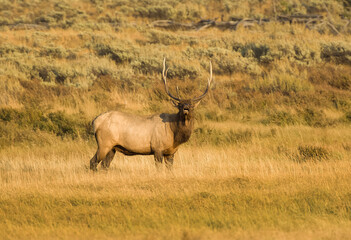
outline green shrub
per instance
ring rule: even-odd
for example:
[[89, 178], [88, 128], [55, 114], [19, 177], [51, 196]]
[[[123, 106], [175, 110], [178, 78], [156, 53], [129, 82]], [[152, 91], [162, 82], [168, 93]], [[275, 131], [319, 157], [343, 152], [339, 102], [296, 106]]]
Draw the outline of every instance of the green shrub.
[[252, 58], [250, 57], [256, 58], [259, 62], [261, 59], [261, 57], [267, 55], [267, 54], [270, 50], [268, 46], [263, 44], [256, 45], [256, 43], [249, 43], [239, 47], [239, 49], [243, 57], [247, 57]]
[[288, 59], [293, 62], [302, 63], [306, 63], [319, 61], [318, 55], [316, 51], [305, 46], [297, 43], [293, 45], [286, 43], [287, 44], [275, 43], [274, 45], [260, 44], [255, 43], [251, 42], [244, 44], [233, 41], [229, 44], [233, 50], [241, 54], [244, 58], [249, 58], [263, 64], [271, 63], [275, 60]]
[[199, 75], [199, 71], [194, 66], [182, 63], [177, 63], [179, 64], [175, 64], [173, 68], [171, 68], [168, 72], [168, 76], [169, 78], [173, 78], [186, 79], [186, 78], [190, 79], [194, 79], [198, 77]]
[[43, 145], [47, 144], [49, 140], [47, 135], [43, 134], [44, 135], [38, 135], [38, 133], [31, 129], [27, 128], [19, 128], [18, 125], [9, 122], [3, 123], [2, 124], [0, 120], [0, 148], [16, 145], [32, 146], [33, 145]]
[[308, 108], [307, 107], [304, 111], [300, 112], [300, 116], [301, 114], [303, 118], [305, 123], [310, 126], [317, 127], [325, 127], [330, 126], [335, 124], [335, 121], [328, 119], [323, 111], [318, 111], [314, 109]]
[[0, 26], [6, 25], [10, 24], [10, 20], [8, 18], [1, 16], [0, 19]]
[[343, 90], [351, 90], [351, 76], [345, 74], [345, 75], [341, 73], [342, 74], [337, 74], [340, 76], [335, 76], [328, 81], [328, 84], [333, 87]]
[[240, 53], [223, 48], [216, 47], [212, 48], [205, 49], [199, 48], [200, 49], [188, 47], [184, 53], [187, 57], [197, 59], [205, 57], [206, 61], [201, 63], [206, 70], [208, 67], [208, 60], [211, 59], [213, 66], [213, 73], [219, 75], [225, 75], [229, 74], [230, 75], [237, 72], [242, 72], [255, 75], [257, 75], [262, 72], [256, 62], [253, 62], [248, 59], [243, 57]]
[[200, 121], [207, 120], [219, 122], [221, 122], [225, 121], [229, 119], [229, 116], [220, 112], [219, 111], [206, 109], [205, 111], [198, 111], [197, 114], [196, 119]]
[[[162, 66], [160, 63], [160, 59], [153, 58], [149, 57], [150, 58], [146, 58], [142, 57], [144, 58], [139, 58], [134, 60], [131, 64], [132, 67], [135, 71], [140, 72], [144, 74], [156, 73], [160, 73], [162, 70]], [[168, 77], [170, 77], [170, 74], [168, 74]]]
[[174, 19], [176, 15], [176, 12], [174, 8], [168, 5], [161, 6], [151, 5], [152, 6], [144, 7], [137, 7], [134, 9], [133, 16], [138, 17], [148, 18], [155, 19]]
[[299, 146], [298, 149], [298, 155], [296, 160], [299, 162], [315, 161], [328, 160], [330, 157], [330, 152], [326, 149], [322, 147], [306, 145], [304, 146]]
[[134, 55], [134, 51], [127, 44], [125, 45], [116, 45], [112, 46], [104, 44], [97, 44], [94, 48], [98, 56], [107, 56], [117, 63], [129, 62], [133, 59]]
[[[51, 27], [57, 27], [66, 28], [71, 27], [75, 24], [79, 24], [83, 20], [87, 21], [88, 17], [84, 11], [80, 10], [73, 6], [67, 3], [63, 2], [58, 2], [54, 4], [53, 8], [48, 8], [44, 14], [41, 11], [41, 15], [35, 14], [32, 15], [32, 22], [37, 24], [44, 25]], [[41, 8], [40, 1], [37, 5], [37, 7]]]
[[287, 73], [276, 73], [262, 78], [258, 78], [254, 83], [250, 84], [250, 88], [256, 91], [259, 91], [265, 94], [267, 94], [275, 92], [279, 92], [285, 95], [290, 95], [291, 93], [295, 93], [312, 90], [313, 86], [307, 81], [301, 77], [292, 75]]
[[[111, 92], [116, 89], [118, 89], [121, 91], [128, 90], [126, 91], [131, 91], [144, 84], [145, 86], [145, 83], [139, 81], [140, 77], [133, 73], [133, 70], [129, 68], [120, 68], [112, 72], [112, 70], [103, 68], [93, 68], [92, 73], [97, 76], [93, 84], [93, 88], [98, 87], [102, 89], [107, 92]], [[106, 97], [104, 92], [102, 95], [105, 97], [101, 98], [107, 100], [110, 98], [107, 95]]]
[[22, 130], [29, 129], [36, 131], [38, 130], [54, 134], [61, 137], [66, 137], [77, 138], [78, 136], [88, 138], [91, 133], [91, 130], [88, 126], [88, 121], [81, 117], [78, 121], [72, 117], [62, 112], [55, 112], [47, 113], [41, 110], [32, 108], [27, 108], [22, 110], [18, 110], [9, 108], [0, 108], [0, 121], [17, 127], [12, 128], [16, 131]]
[[230, 130], [225, 132], [220, 130], [211, 128], [205, 126], [195, 129], [194, 131], [192, 139], [194, 139], [193, 141], [198, 145], [207, 144], [211, 144], [220, 146], [251, 142], [253, 134], [251, 130], [245, 129], [247, 130]]
[[267, 118], [262, 121], [262, 123], [266, 125], [273, 124], [280, 126], [284, 126], [297, 124], [299, 121], [297, 117], [297, 116], [285, 111], [274, 111], [276, 112], [269, 113]]
[[69, 136], [73, 138], [74, 138], [78, 137], [79, 131], [78, 133], [79, 124], [74, 120], [62, 112], [52, 112], [54, 113], [49, 113], [46, 118], [43, 119], [45, 124], [46, 121], [50, 124], [44, 125], [47, 129], [43, 128], [40, 130], [47, 130], [54, 133], [58, 136]]
[[346, 121], [347, 122], [351, 122], [351, 111], [347, 112], [346, 112], [344, 116], [344, 117]]
[[12, 55], [13, 54], [19, 53], [24, 54], [28, 54], [32, 52], [32, 49], [29, 48], [24, 46], [18, 46], [7, 44], [5, 44], [0, 46], [0, 56]]
[[112, 15], [108, 13], [107, 13], [103, 16], [98, 18], [98, 22], [109, 23], [117, 25], [120, 25], [123, 21], [120, 17], [118, 13], [119, 12], [115, 12], [115, 13], [116, 14]]
[[79, 74], [72, 69], [68, 69], [60, 66], [49, 65], [45, 65], [37, 64], [39, 65], [34, 65], [31, 70], [30, 73], [32, 79], [39, 79], [45, 82], [63, 84], [68, 84], [70, 80], [75, 78], [75, 77]]
[[337, 63], [350, 64], [351, 62], [351, 45], [350, 43], [336, 42], [338, 43], [333, 42], [332, 43], [326, 44], [322, 44], [321, 49], [321, 58], [326, 61], [332, 61]]
[[50, 57], [62, 59], [63, 58], [72, 59], [76, 59], [77, 57], [75, 53], [74, 53], [70, 50], [66, 50], [65, 48], [61, 47], [48, 47], [40, 49], [39, 56], [42, 57]]
[[147, 34], [148, 40], [148, 42], [152, 44], [156, 44], [171, 45], [178, 45], [182, 43], [182, 39], [178, 37], [173, 34], [163, 32], [163, 31], [152, 30]]
[[[163, 68], [162, 61], [162, 56], [160, 56], [158, 51], [155, 51], [150, 49], [150, 51], [146, 52], [140, 52], [139, 54], [140, 56], [132, 61], [131, 65], [134, 71], [134, 72], [146, 74], [160, 74]], [[169, 70], [166, 76], [170, 79], [174, 78], [181, 79], [194, 79], [199, 76], [199, 70], [192, 65], [188, 64], [180, 59], [174, 59], [177, 61], [167, 61], [166, 66]]]
[[323, 64], [323, 66], [321, 66], [311, 67], [308, 71], [308, 78], [311, 83], [316, 84], [323, 84], [327, 83], [329, 85], [335, 88], [343, 90], [350, 90], [351, 88], [351, 70], [349, 67], [341, 65]]
[[19, 112], [17, 110], [8, 108], [1, 108], [0, 111], [0, 120], [7, 122], [8, 122], [18, 119], [20, 116]]

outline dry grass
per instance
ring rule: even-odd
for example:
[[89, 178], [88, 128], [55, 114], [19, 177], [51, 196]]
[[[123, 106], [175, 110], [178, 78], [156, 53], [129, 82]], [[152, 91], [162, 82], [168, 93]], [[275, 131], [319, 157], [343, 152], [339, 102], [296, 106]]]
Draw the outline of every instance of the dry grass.
[[[330, 238], [334, 235], [341, 239], [348, 236], [351, 224], [350, 213], [351, 171], [350, 150], [345, 147], [351, 136], [349, 127], [334, 128], [327, 131], [319, 129], [298, 126], [274, 129], [274, 135], [263, 136], [272, 130], [268, 127], [240, 125], [232, 122], [231, 127], [250, 127], [254, 134], [252, 142], [224, 147], [203, 146], [193, 148], [190, 143], [180, 149], [176, 157], [174, 168], [171, 172], [165, 169], [156, 170], [152, 157], [128, 157], [118, 154], [108, 172], [100, 171], [94, 174], [88, 170], [88, 163], [95, 150], [94, 144], [78, 141], [59, 142], [51, 147], [36, 147], [35, 152], [30, 148], [13, 147], [1, 151], [0, 164], [0, 186], [2, 190], [0, 196], [1, 216], [0, 227], [6, 239], [31, 237], [36, 239], [53, 238], [61, 239], [74, 238], [113, 238], [118, 237], [134, 239], [148, 238], [157, 239], [169, 238], [174, 239], [298, 239], [302, 237], [307, 239]], [[299, 146], [318, 145], [331, 152], [327, 159], [317, 160], [309, 159], [303, 162], [296, 161]], [[217, 129], [223, 129], [229, 126], [218, 124]]]
[[[172, 0], [128, 1], [121, 0], [85, 1], [1, 1], [0, 32], [0, 239], [296, 239], [347, 239], [351, 234], [351, 132], [350, 29], [345, 24], [350, 15], [347, 1], [263, 1], [259, 0], [245, 1], [196, 1], [192, 3]], [[178, 85], [182, 97], [195, 96], [204, 90], [208, 73], [208, 61], [212, 60], [214, 75], [212, 89], [197, 110], [196, 127], [190, 142], [181, 147], [176, 156], [173, 171], [155, 169], [153, 157], [127, 157], [117, 154], [109, 171], [90, 172], [87, 166], [97, 147], [87, 124], [100, 113], [116, 109], [144, 115], [172, 111], [160, 77], [163, 56], [167, 58], [171, 91]], [[341, 34], [336, 35], [327, 25], [311, 31], [301, 24], [280, 24], [275, 22], [229, 31], [208, 28], [200, 31], [172, 31], [153, 28], [148, 24], [157, 19], [169, 19], [179, 22], [196, 22], [201, 19], [221, 17], [227, 22], [232, 17], [271, 18], [275, 16], [273, 4], [277, 15], [304, 14], [321, 14], [329, 18]]]

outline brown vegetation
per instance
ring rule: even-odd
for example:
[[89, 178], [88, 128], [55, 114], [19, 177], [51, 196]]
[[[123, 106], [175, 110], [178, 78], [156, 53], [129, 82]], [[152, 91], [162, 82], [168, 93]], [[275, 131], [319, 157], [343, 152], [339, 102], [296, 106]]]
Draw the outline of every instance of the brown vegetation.
[[[347, 238], [350, 234], [351, 84], [350, 1], [258, 1], [215, 1], [211, 0], [187, 2], [171, 0], [133, 1], [119, 0], [69, 1], [34, 1], [1, 1], [0, 7], [0, 231], [5, 239], [32, 238], [169, 238], [170, 233], [176, 239], [218, 239]], [[203, 99], [196, 112], [193, 135], [175, 157], [173, 172], [156, 171], [152, 158], [117, 156], [108, 172], [90, 173], [88, 162], [96, 147], [90, 122], [100, 113], [113, 110], [141, 115], [168, 112], [170, 104], [161, 79], [163, 57], [167, 58], [170, 66], [168, 77], [170, 91], [175, 94], [178, 85], [180, 98], [199, 95], [205, 90], [209, 59], [213, 65], [214, 79], [208, 96]], [[263, 24], [236, 27], [236, 31], [207, 28], [200, 30], [167, 30], [152, 27], [151, 23], [160, 20], [189, 24], [218, 18], [216, 22], [227, 22], [237, 19], [273, 19]], [[311, 25], [274, 21], [280, 16], [296, 16], [315, 15], [323, 16], [323, 21]]]

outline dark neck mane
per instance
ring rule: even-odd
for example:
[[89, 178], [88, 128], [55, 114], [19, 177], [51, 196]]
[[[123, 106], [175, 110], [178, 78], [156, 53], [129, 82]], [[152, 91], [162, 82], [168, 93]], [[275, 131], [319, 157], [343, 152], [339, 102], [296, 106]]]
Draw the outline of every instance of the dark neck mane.
[[179, 112], [176, 117], [176, 121], [174, 122], [173, 123], [172, 129], [174, 132], [174, 145], [177, 146], [188, 141], [191, 135], [193, 128], [194, 122], [194, 118], [189, 114], [187, 118], [182, 117]]

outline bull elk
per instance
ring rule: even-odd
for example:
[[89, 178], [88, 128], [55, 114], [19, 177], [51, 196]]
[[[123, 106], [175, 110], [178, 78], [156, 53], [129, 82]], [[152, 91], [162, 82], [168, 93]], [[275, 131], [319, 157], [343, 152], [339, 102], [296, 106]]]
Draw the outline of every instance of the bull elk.
[[90, 169], [96, 171], [98, 165], [102, 160], [101, 167], [107, 169], [117, 151], [127, 155], [154, 155], [156, 165], [162, 164], [164, 157], [167, 168], [172, 168], [174, 155], [181, 144], [188, 141], [192, 133], [194, 122], [194, 109], [207, 94], [212, 80], [212, 65], [210, 61], [210, 76], [208, 80], [206, 89], [202, 95], [191, 99], [181, 99], [179, 96], [175, 97], [169, 92], [167, 84], [167, 77], [168, 67], [167, 70], [164, 58], [162, 76], [166, 92], [171, 99], [174, 106], [178, 108], [178, 113], [175, 114], [163, 113], [150, 116], [139, 116], [117, 111], [112, 111], [104, 113], [95, 118], [93, 122], [93, 127], [98, 147], [94, 156], [90, 161]]

